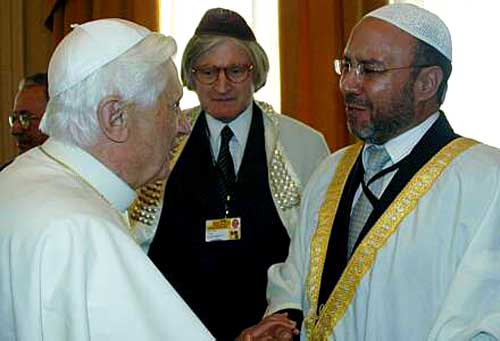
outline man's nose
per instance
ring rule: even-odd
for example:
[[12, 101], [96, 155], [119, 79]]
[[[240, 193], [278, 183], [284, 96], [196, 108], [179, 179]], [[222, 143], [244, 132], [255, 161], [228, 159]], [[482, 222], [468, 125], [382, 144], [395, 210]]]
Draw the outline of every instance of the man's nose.
[[362, 76], [358, 74], [354, 68], [350, 70], [346, 71], [341, 75], [339, 85], [340, 83], [340, 89], [343, 94], [360, 94], [362, 87]]
[[220, 68], [218, 77], [213, 86], [215, 90], [219, 93], [225, 93], [229, 91], [231, 87], [232, 84], [229, 79], [227, 79], [224, 69]]
[[20, 123], [18, 118], [16, 118], [11, 127], [11, 135], [21, 135], [24, 131], [24, 127], [23, 129]]

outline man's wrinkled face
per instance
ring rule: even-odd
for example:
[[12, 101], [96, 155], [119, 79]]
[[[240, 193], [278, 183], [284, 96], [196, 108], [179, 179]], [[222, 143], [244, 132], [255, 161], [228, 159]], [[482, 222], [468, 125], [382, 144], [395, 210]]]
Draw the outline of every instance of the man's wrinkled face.
[[[47, 139], [47, 136], [39, 130], [39, 125], [47, 104], [46, 91], [44, 86], [35, 85], [25, 88], [17, 93], [14, 103], [13, 114], [15, 118], [11, 129], [11, 133], [16, 140], [16, 144], [19, 150], [19, 153], [23, 153], [28, 150], [41, 144]], [[28, 117], [29, 123], [27, 127], [23, 127], [19, 119], [19, 114]]]
[[[353, 31], [344, 53], [344, 59], [352, 65], [352, 69], [343, 73], [340, 79], [340, 88], [344, 98], [348, 126], [351, 132], [360, 139], [370, 143], [382, 144], [414, 126], [415, 122], [414, 96], [413, 89], [415, 77], [411, 68], [394, 69], [383, 72], [370, 72], [370, 70], [382, 70], [412, 65], [415, 40], [410, 35], [387, 23], [378, 19], [368, 18], [357, 25]], [[357, 75], [354, 69], [362, 63], [367, 71], [362, 75]]]
[[143, 170], [147, 170], [148, 176], [147, 182], [154, 180], [163, 179], [167, 178], [171, 170], [172, 149], [177, 137], [190, 132], [190, 126], [186, 119], [181, 113], [179, 103], [183, 94], [182, 87], [179, 81], [176, 69], [173, 62], [169, 61], [164, 71], [167, 76], [167, 85], [165, 89], [158, 99], [157, 104], [146, 113], [141, 114], [138, 130], [141, 136], [140, 141], [136, 143], [140, 145], [138, 157], [142, 160], [142, 166]]
[[167, 178], [170, 172], [172, 154], [172, 150], [177, 136], [181, 134], [185, 134], [189, 133], [189, 124], [186, 125], [186, 118], [182, 115], [179, 103], [183, 94], [182, 87], [178, 79], [177, 72], [172, 63], [169, 69], [170, 78], [168, 81], [167, 89], [162, 98], [160, 107], [156, 117], [157, 132], [159, 144], [158, 155], [160, 157], [161, 169], [159, 173], [159, 178]]
[[[248, 71], [250, 73], [244, 81], [237, 83], [228, 79], [224, 71], [220, 70], [216, 81], [211, 84], [204, 84], [195, 77], [195, 91], [197, 94], [201, 105], [204, 110], [213, 117], [224, 122], [230, 122], [241, 114], [251, 103], [254, 91], [252, 72]], [[241, 47], [233, 40], [229, 38], [203, 55], [194, 63], [194, 67], [201, 70], [213, 68], [249, 67], [251, 63], [250, 59], [245, 50]]]

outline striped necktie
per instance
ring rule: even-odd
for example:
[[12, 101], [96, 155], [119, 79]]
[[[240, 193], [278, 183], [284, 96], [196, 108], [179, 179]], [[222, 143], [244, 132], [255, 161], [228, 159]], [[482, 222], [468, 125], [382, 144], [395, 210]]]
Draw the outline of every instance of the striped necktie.
[[220, 149], [218, 154], [217, 165], [221, 173], [222, 181], [220, 190], [224, 199], [227, 200], [228, 196], [231, 192], [236, 179], [233, 160], [230, 151], [229, 146], [229, 142], [234, 134], [233, 133], [229, 126], [226, 125], [221, 132], [221, 142]]

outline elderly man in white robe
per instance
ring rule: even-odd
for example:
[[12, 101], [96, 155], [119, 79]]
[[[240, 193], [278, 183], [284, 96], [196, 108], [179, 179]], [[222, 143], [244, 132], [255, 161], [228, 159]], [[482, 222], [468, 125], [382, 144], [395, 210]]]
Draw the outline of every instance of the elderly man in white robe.
[[49, 65], [49, 87], [50, 101], [40, 128], [51, 137], [41, 146], [34, 148], [19, 157], [0, 176], [0, 340], [212, 340], [212, 336], [152, 263], [139, 246], [135, 231], [130, 230], [126, 210], [135, 197], [135, 189], [153, 180], [166, 178], [169, 172], [169, 150], [176, 134], [188, 132], [189, 126], [180, 118], [179, 101], [182, 96], [182, 89], [171, 57], [177, 51], [174, 40], [130, 22], [118, 19], [103, 19], [76, 26], [55, 50]]
[[[295, 235], [286, 264], [275, 265], [269, 272], [268, 297], [268, 314], [293, 308], [305, 314], [301, 332], [302, 339], [324, 340], [500, 340], [500, 152], [496, 149], [455, 134], [440, 109], [451, 70], [452, 53], [451, 36], [445, 24], [435, 15], [415, 5], [398, 4], [385, 6], [370, 13], [353, 29], [342, 59], [334, 61], [344, 99], [349, 128], [362, 142], [336, 152], [317, 169], [306, 189], [300, 226]], [[292, 333], [281, 327], [268, 329], [267, 338], [277, 333], [290, 338]], [[246, 340], [257, 339], [251, 334], [266, 326], [262, 324], [245, 331]]]

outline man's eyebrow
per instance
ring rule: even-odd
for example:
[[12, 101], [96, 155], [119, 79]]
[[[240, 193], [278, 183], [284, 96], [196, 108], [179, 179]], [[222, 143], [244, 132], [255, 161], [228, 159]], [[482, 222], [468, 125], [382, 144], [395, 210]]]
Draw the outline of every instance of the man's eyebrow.
[[27, 110], [19, 110], [17, 111], [13, 111], [11, 112], [18, 115], [21, 114], [33, 115], [34, 114]]
[[[372, 58], [368, 58], [370, 59], [356, 59], [357, 63], [359, 64], [359, 63], [371, 65], [382, 65], [386, 64], [382, 61], [378, 59]], [[351, 58], [346, 56], [345, 55], [344, 60], [351, 61]]]
[[363, 63], [368, 64], [376, 64], [383, 65], [384, 63], [384, 62], [378, 59], [373, 58], [369, 58], [371, 59], [362, 60]]

